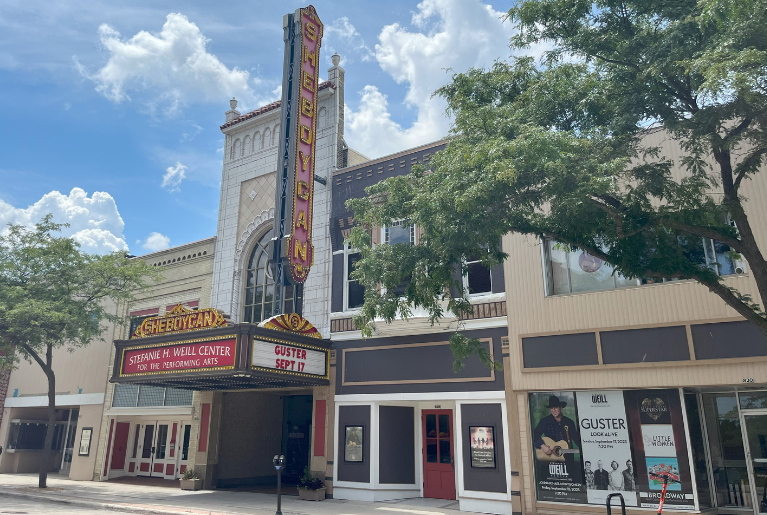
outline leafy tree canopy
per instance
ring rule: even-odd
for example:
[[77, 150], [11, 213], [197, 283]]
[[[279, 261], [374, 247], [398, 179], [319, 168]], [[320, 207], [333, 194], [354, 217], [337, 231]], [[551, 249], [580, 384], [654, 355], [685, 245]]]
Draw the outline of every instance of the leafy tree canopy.
[[[21, 359], [37, 363], [46, 375], [49, 401], [48, 411], [49, 419], [45, 447], [45, 452], [50, 452], [55, 426], [55, 379], [53, 349], [60, 347], [72, 349], [101, 340], [101, 335], [106, 328], [104, 322], [119, 323], [123, 321], [116, 306], [131, 300], [135, 294], [160, 278], [158, 270], [139, 259], [130, 259], [123, 251], [100, 256], [81, 252], [78, 242], [56, 234], [67, 225], [54, 223], [49, 214], [32, 229], [19, 225], [9, 224], [7, 232], [0, 235], [0, 366], [11, 367]], [[41, 470], [40, 486], [45, 487], [47, 468]], [[51, 460], [41, 459], [46, 466]]]
[[[366, 286], [364, 306], [355, 321], [365, 335], [371, 335], [375, 321], [411, 316], [413, 306], [425, 307], [433, 321], [450, 312], [456, 316], [471, 309], [467, 296], [449, 293], [462, 290], [456, 269], [466, 270], [465, 257], [479, 255], [488, 267], [502, 262], [506, 256], [498, 246], [502, 235], [516, 233], [551, 238], [572, 249], [581, 249], [611, 264], [618, 273], [631, 278], [697, 280], [767, 333], [767, 320], [761, 307], [767, 298], [767, 265], [745, 212], [740, 186], [760, 171], [767, 141], [767, 0], [674, 0], [652, 1], [521, 0], [510, 10], [508, 22], [517, 24], [518, 32], [510, 44], [518, 51], [536, 45], [547, 49], [539, 63], [529, 56], [496, 62], [491, 69], [473, 69], [453, 75], [451, 82], [436, 93], [444, 98], [455, 120], [447, 148], [433, 157], [429, 171], [415, 169], [408, 175], [390, 178], [368, 189], [369, 198], [349, 200], [359, 226], [352, 233], [351, 244], [363, 253], [354, 275]], [[702, 252], [702, 238], [717, 242], [746, 261], [760, 298], [754, 300], [729, 286]], [[370, 230], [399, 219], [409, 219], [424, 231], [419, 245], [371, 245]], [[651, 127], [661, 127], [681, 143], [687, 157], [676, 163], [642, 141]], [[474, 352], [491, 365], [475, 341], [457, 334], [450, 340], [458, 362]], [[409, 280], [404, 298], [393, 294], [394, 288]], [[671, 175], [673, 165], [685, 169], [682, 180]]]

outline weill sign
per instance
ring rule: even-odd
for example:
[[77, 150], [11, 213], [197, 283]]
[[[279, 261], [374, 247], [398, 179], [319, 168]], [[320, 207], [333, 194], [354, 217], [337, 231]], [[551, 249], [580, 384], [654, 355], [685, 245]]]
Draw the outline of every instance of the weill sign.
[[[276, 197], [279, 219], [278, 233], [279, 245], [284, 247], [283, 254], [278, 258], [286, 260], [288, 280], [296, 285], [304, 283], [313, 264], [312, 223], [315, 159], [317, 136], [317, 109], [321, 39], [323, 34], [323, 26], [313, 6], [297, 9], [295, 14], [287, 15], [285, 21], [285, 62], [283, 80], [282, 117], [280, 140], [279, 170]], [[288, 239], [285, 245], [282, 238]]]
[[120, 376], [145, 375], [179, 372], [224, 370], [234, 368], [236, 355], [237, 341], [235, 334], [215, 339], [182, 341], [156, 346], [137, 346], [124, 349], [121, 363]]

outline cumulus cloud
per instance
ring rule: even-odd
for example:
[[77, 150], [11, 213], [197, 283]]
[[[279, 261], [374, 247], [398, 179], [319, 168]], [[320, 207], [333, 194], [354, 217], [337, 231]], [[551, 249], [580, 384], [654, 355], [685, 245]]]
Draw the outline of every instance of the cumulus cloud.
[[376, 56], [372, 49], [368, 47], [361, 35], [347, 17], [343, 17], [333, 21], [333, 23], [325, 26], [324, 31], [324, 40], [323, 45], [327, 50], [323, 52], [326, 61], [330, 64], [330, 59], [334, 52], [340, 52], [342, 59], [342, 67], [349, 60], [350, 56], [358, 58], [362, 61], [370, 61]]
[[380, 67], [398, 83], [408, 85], [404, 103], [417, 112], [412, 126], [404, 127], [392, 120], [388, 108], [388, 99], [376, 87], [368, 85], [360, 93], [360, 102], [357, 109], [346, 109], [346, 138], [351, 147], [372, 158], [439, 139], [446, 135], [450, 122], [444, 115], [445, 103], [439, 98], [431, 98], [432, 93], [451, 79], [448, 70], [464, 71], [471, 67], [487, 67], [496, 59], [506, 59], [510, 53], [508, 42], [513, 33], [512, 24], [502, 22], [503, 14], [478, 0], [425, 0], [419, 3], [411, 21], [416, 30], [410, 30], [397, 23], [385, 26], [380, 33], [375, 48], [375, 57]]
[[124, 224], [113, 198], [108, 192], [94, 192], [90, 198], [82, 188], [73, 188], [68, 196], [53, 190], [34, 204], [26, 208], [16, 208], [0, 199], [0, 230], [4, 230], [8, 223], [20, 224], [31, 227], [48, 213], [53, 214], [53, 221], [59, 223], [69, 223], [71, 227], [63, 229], [62, 234], [73, 238], [80, 243], [84, 251], [101, 254], [121, 250], [129, 250], [123, 235]]
[[141, 248], [154, 252], [162, 250], [169, 248], [170, 244], [170, 239], [169, 237], [157, 232], [151, 232], [143, 243]]
[[228, 67], [206, 49], [209, 39], [204, 36], [196, 24], [182, 14], [170, 13], [158, 34], [142, 31], [125, 40], [116, 29], [104, 23], [98, 28], [101, 43], [110, 56], [105, 66], [91, 74], [75, 58], [75, 64], [82, 75], [95, 82], [97, 91], [107, 98], [117, 103], [132, 100], [135, 92], [153, 113], [158, 111], [168, 115], [175, 115], [188, 103], [202, 101], [220, 102], [222, 98], [238, 97], [244, 106], [252, 106], [270, 99], [261, 97], [252, 87], [254, 83], [248, 71]]
[[163, 176], [163, 180], [161, 186], [171, 191], [179, 191], [181, 182], [186, 178], [186, 173], [187, 167], [180, 162], [177, 162], [175, 167], [167, 167], [166, 172]]

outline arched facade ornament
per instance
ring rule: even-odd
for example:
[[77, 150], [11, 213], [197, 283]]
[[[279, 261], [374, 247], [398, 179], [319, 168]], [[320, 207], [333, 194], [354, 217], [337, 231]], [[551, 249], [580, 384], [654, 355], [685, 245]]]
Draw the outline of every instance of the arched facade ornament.
[[234, 273], [233, 278], [231, 319], [235, 322], [240, 322], [240, 307], [243, 294], [242, 287], [242, 272], [245, 266], [245, 262], [249, 255], [249, 251], [253, 244], [255, 238], [259, 236], [269, 224], [273, 223], [275, 208], [271, 208], [262, 212], [246, 227], [237, 244], [234, 256]]

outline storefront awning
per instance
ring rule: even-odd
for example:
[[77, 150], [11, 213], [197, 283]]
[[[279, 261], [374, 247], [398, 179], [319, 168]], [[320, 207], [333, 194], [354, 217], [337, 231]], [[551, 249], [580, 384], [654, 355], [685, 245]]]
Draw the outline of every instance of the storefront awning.
[[224, 390], [320, 386], [329, 384], [329, 341], [290, 332], [262, 327], [252, 324], [229, 324], [214, 328], [114, 341], [116, 352], [111, 382], [158, 386], [197, 390]]

